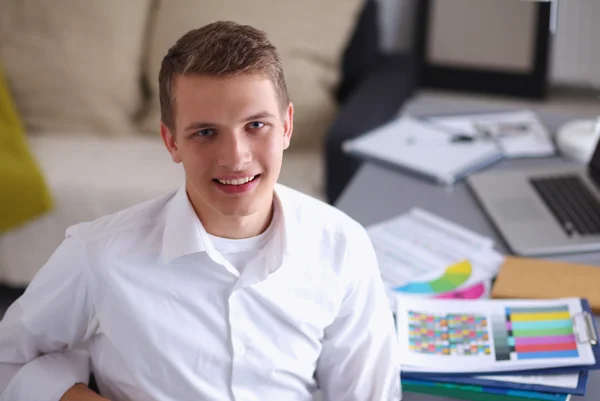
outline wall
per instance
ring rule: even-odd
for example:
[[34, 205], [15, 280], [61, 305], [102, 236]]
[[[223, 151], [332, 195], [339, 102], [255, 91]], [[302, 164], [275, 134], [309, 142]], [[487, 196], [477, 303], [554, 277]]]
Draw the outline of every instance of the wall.
[[[552, 83], [571, 86], [584, 87], [600, 87], [600, 28], [598, 21], [600, 14], [600, 0], [568, 0], [566, 1], [554, 1], [551, 25], [553, 30], [551, 37], [550, 63], [549, 78]], [[415, 12], [415, 5], [418, 0], [378, 0], [381, 12], [380, 17], [382, 29], [381, 34], [382, 41], [381, 46], [384, 51], [395, 52], [411, 49], [413, 20]], [[520, 0], [472, 0], [481, 2], [490, 1], [503, 2]]]
[[576, 86], [583, 86], [600, 88], [600, 0], [568, 0], [557, 2], [556, 31], [554, 38], [551, 75], [551, 80], [558, 83]]

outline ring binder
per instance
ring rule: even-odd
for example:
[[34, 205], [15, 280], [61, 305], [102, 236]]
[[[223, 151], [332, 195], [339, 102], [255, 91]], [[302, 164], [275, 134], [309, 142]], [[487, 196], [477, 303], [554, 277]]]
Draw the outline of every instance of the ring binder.
[[[598, 337], [595, 328], [593, 317], [590, 313], [586, 311], [582, 311], [581, 313], [577, 314], [572, 317], [573, 326], [577, 328], [576, 333], [578, 343], [587, 343], [593, 345], [598, 345]], [[579, 317], [583, 318], [583, 320], [587, 337], [583, 340], [581, 336], [581, 331], [579, 330], [579, 326], [576, 320]]]

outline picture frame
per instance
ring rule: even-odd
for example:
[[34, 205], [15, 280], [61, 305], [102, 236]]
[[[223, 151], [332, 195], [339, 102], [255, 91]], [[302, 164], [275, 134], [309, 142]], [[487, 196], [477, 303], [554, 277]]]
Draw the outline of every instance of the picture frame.
[[[547, 95], [550, 33], [552, 2], [489, 0], [417, 0], [414, 40], [417, 79], [420, 87], [484, 93], [543, 100]], [[471, 39], [478, 46], [473, 46], [464, 39]], [[482, 20], [477, 21], [478, 13]]]

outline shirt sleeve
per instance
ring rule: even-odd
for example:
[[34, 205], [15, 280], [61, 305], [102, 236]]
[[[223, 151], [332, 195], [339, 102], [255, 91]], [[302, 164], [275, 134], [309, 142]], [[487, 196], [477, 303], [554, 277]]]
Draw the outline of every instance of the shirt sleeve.
[[25, 400], [56, 401], [73, 385], [80, 382], [87, 383], [90, 371], [89, 364], [89, 355], [81, 348], [84, 340], [90, 336], [92, 324], [93, 313], [86, 280], [87, 262], [84, 246], [78, 238], [68, 235], [31, 282], [22, 296], [11, 305], [0, 322], [0, 401], [16, 401]]
[[365, 230], [361, 227], [354, 241], [349, 242], [346, 263], [344, 267], [351, 276], [339, 313], [333, 323], [325, 329], [322, 352], [317, 367], [316, 377], [325, 401], [396, 401], [401, 399], [400, 366], [398, 345], [392, 312], [389, 304], [372, 244]]

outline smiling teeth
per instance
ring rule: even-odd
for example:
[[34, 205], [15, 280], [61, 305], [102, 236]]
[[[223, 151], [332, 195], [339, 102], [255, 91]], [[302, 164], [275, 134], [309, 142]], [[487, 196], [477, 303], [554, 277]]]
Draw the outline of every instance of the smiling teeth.
[[247, 177], [239, 179], [227, 180], [218, 180], [220, 184], [227, 185], [242, 185], [251, 181], [256, 177], [254, 176], [250, 176], [252, 177]]

